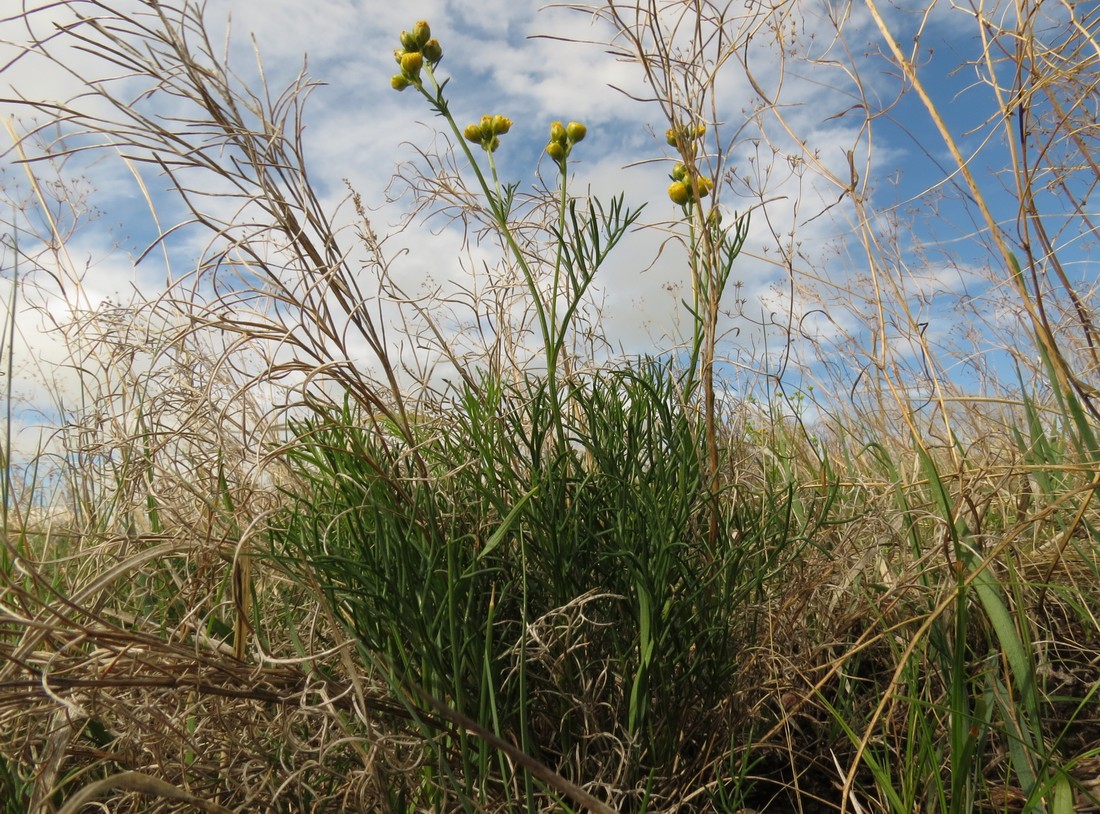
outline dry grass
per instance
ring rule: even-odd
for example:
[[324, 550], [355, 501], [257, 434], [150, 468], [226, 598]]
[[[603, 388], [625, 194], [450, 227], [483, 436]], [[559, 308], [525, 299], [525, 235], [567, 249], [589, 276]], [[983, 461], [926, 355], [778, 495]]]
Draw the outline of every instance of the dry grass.
[[[884, 54], [939, 132], [978, 225], [970, 238], [1004, 319], [962, 302], [981, 331], [963, 348], [927, 328], [909, 244], [876, 206], [869, 135], [883, 111], [851, 50], [854, 7], [830, 10], [837, 48], [826, 57], [796, 36], [802, 5], [647, 4], [585, 6], [613, 28], [612, 54], [641, 70], [674, 134], [686, 123], [710, 122], [703, 146], [671, 143], [692, 175], [717, 179], [713, 200], [738, 194], [765, 224], [789, 290], [788, 339], [816, 303], [837, 331], [748, 361], [723, 359], [724, 293], [741, 226], [718, 228], [700, 204], [666, 227], [687, 248], [696, 325], [687, 372], [629, 359], [604, 366], [598, 302], [554, 250], [561, 189], [542, 188], [504, 208], [455, 127], [456, 144], [399, 170], [422, 215], [462, 222], [469, 245], [500, 250], [499, 267], [469, 290], [468, 308], [403, 291], [357, 197], [358, 233], [341, 234], [312, 186], [300, 137], [311, 79], [300, 75], [284, 90], [242, 87], [207, 36], [201, 8], [145, 0], [134, 7], [76, 1], [73, 25], [57, 33], [116, 65], [120, 76], [65, 104], [19, 100], [42, 118], [12, 149], [30, 179], [10, 245], [26, 279], [44, 279], [68, 306], [55, 322], [80, 392], [54, 394], [61, 427], [53, 445], [21, 472], [8, 437], [4, 452], [5, 537], [0, 557], [0, 811], [75, 812], [97, 800], [111, 811], [752, 811], [1098, 811], [1100, 613], [1095, 283], [1067, 272], [1077, 234], [1095, 230], [1097, 41], [1100, 15], [1077, 7], [1027, 3], [1012, 25], [979, 11], [980, 71], [995, 105], [989, 125], [1013, 147], [1001, 186], [985, 184], [936, 105], [912, 54], [894, 16], [864, 3]], [[89, 305], [68, 246], [90, 207], [65, 164], [103, 146], [164, 173], [187, 211], [146, 250], [159, 253], [176, 229], [200, 228], [209, 240], [198, 263], [154, 299]], [[814, 152], [781, 82], [754, 71], [765, 50], [787, 71], [840, 69], [861, 120], [841, 168]], [[730, 156], [750, 142], [775, 149], [776, 163], [825, 180], [839, 199], [781, 225], [774, 190], [731, 174]], [[799, 229], [843, 201], [854, 221], [863, 278], [845, 285], [798, 252]], [[724, 125], [719, 80], [732, 74], [756, 89], [755, 107], [736, 129]], [[992, 336], [1022, 372], [1018, 382], [973, 358]], [[632, 217], [582, 200], [579, 218], [610, 234]], [[764, 395], [726, 404], [718, 371], [734, 369]], [[453, 337], [448, 323], [491, 313], [500, 330]], [[982, 383], [977, 397], [954, 376], [961, 355]], [[1018, 210], [1011, 225], [995, 214], [1007, 187]], [[440, 385], [438, 367], [457, 370], [459, 384]], [[794, 391], [796, 367], [817, 390]], [[425, 79], [429, 103], [444, 99]]]

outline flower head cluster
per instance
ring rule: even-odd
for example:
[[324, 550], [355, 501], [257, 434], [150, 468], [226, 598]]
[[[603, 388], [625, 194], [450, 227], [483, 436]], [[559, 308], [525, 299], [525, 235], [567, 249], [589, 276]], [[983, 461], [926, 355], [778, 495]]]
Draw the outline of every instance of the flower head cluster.
[[499, 146], [499, 136], [506, 134], [512, 126], [512, 120], [502, 115], [489, 116], [485, 114], [479, 123], [471, 123], [465, 128], [463, 135], [468, 141], [479, 144], [488, 152], [494, 152]]
[[[671, 174], [672, 183], [668, 190], [669, 197], [676, 204], [686, 206], [694, 201], [697, 197], [702, 198], [708, 196], [713, 187], [713, 181], [708, 177], [699, 175], [688, 168], [685, 163], [679, 162], [674, 167]], [[667, 129], [666, 140], [670, 146], [674, 146], [692, 166], [697, 152], [698, 143], [706, 133], [706, 126], [702, 124], [689, 124]]]
[[391, 85], [395, 90], [402, 91], [410, 85], [420, 86], [420, 73], [425, 63], [434, 66], [442, 59], [442, 49], [438, 41], [431, 37], [429, 24], [422, 20], [415, 23], [412, 31], [402, 31], [400, 37], [401, 47], [394, 51], [395, 60], [400, 67], [400, 72], [391, 78]]
[[584, 139], [587, 133], [587, 129], [585, 125], [579, 122], [571, 122], [567, 125], [563, 125], [560, 121], [556, 121], [551, 124], [550, 131], [550, 139], [545, 149], [547, 153], [560, 167], [564, 167], [565, 162], [573, 146]]
[[669, 128], [666, 132], [666, 140], [669, 145], [683, 151], [688, 150], [694, 155], [697, 140], [701, 139], [706, 134], [706, 124], [685, 124], [674, 128]]
[[673, 183], [669, 186], [668, 193], [671, 200], [678, 205], [685, 206], [695, 200], [697, 190], [699, 198], [707, 197], [713, 187], [713, 181], [708, 176], [694, 175], [694, 183], [687, 167], [682, 163], [677, 163], [673, 168], [671, 176]]

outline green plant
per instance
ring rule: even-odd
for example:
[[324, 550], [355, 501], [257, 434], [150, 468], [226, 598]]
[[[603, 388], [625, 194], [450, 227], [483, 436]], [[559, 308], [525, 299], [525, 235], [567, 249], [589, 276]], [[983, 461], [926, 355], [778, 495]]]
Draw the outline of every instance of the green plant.
[[[577, 194], [579, 160], [607, 140], [603, 122], [551, 122], [534, 187], [503, 177], [502, 150], [521, 157], [523, 122], [494, 111], [464, 126], [452, 117], [441, 43], [423, 21], [400, 35], [391, 85], [442, 116], [441, 137], [398, 171], [413, 191], [417, 247], [432, 238], [432, 214], [466, 226], [460, 291], [416, 293], [367, 220], [373, 204], [351, 193], [359, 241], [351, 244], [306, 163], [303, 102], [315, 84], [300, 73], [284, 89], [247, 86], [193, 4], [80, 0], [21, 11], [20, 53], [74, 70], [85, 93], [61, 104], [24, 85], [17, 103], [34, 111], [12, 152], [31, 188], [5, 227], [20, 265], [0, 344], [6, 366], [5, 543], [0, 571], [0, 786], [23, 808], [98, 801], [116, 811], [390, 809], [399, 811], [684, 810], [1064, 811], [1088, 801], [1097, 741], [1097, 360], [1093, 285], [1070, 276], [1093, 224], [1097, 15], [1085, 7], [1043, 1], [962, 11], [983, 46], [968, 65], [993, 100], [981, 138], [960, 137], [935, 96], [940, 59], [919, 46], [952, 9], [916, 18], [881, 5], [602, 3], [590, 8], [614, 58], [644, 82], [670, 184], [647, 182], [667, 212]], [[123, 304], [85, 296], [76, 225], [92, 210], [65, 177], [93, 153], [133, 177], [157, 231], [136, 261], [162, 251], [170, 289]], [[13, 449], [17, 312], [37, 280], [57, 295], [46, 308], [79, 376], [77, 397], [57, 393], [58, 451], [22, 468]], [[612, 356], [598, 303], [607, 271], [639, 228], [661, 236], [660, 262], [682, 262], [686, 329]], [[964, 231], [941, 242], [890, 201], [872, 146], [893, 116], [905, 125], [921, 109], [956, 166], [906, 203]], [[987, 163], [1006, 169], [994, 188], [974, 168]], [[855, 233], [817, 231], [839, 212]], [[59, 461], [58, 493], [36, 473]], [[65, 508], [56, 518], [27, 510], [53, 500]], [[37, 27], [35, 15], [57, 12], [67, 23]], [[119, 83], [95, 74], [93, 62], [121, 72]]]

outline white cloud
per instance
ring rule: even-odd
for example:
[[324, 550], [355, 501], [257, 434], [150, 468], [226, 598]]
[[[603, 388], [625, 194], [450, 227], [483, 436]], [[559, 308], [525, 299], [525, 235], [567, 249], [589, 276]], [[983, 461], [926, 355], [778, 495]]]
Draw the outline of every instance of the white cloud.
[[[345, 178], [363, 197], [378, 230], [402, 221], [412, 202], [387, 203], [387, 190], [396, 162], [420, 160], [417, 150], [444, 147], [435, 134], [444, 124], [412, 90], [395, 94], [388, 86], [398, 32], [425, 17], [444, 46], [440, 75], [453, 77], [448, 96], [460, 124], [488, 112], [506, 113], [516, 121], [499, 154], [502, 176], [529, 190], [552, 119], [585, 120], [590, 136], [577, 150], [575, 191], [588, 189], [604, 200], [623, 191], [628, 207], [648, 202], [644, 220], [659, 223], [677, 215], [665, 194], [669, 167], [671, 158], [658, 105], [629, 99], [649, 93], [638, 68], [587, 42], [608, 39], [608, 25], [565, 9], [504, 0], [427, 1], [411, 6], [349, 0], [317, 0], [305, 10], [299, 0], [216, 0], [205, 6], [214, 51], [220, 54], [227, 29], [232, 66], [246, 83], [259, 77], [254, 46], [274, 93], [295, 77], [308, 53], [310, 75], [321, 83], [305, 107], [304, 136], [312, 181], [351, 248], [355, 215], [346, 202]], [[869, 146], [850, 63], [865, 70], [861, 80], [869, 98], [889, 100], [897, 84], [874, 55], [843, 52], [824, 4], [805, 2], [792, 6], [785, 50], [758, 29], [747, 52], [749, 65], [801, 142], [790, 136], [770, 111], [759, 112], [760, 101], [732, 55], [716, 88], [717, 135], [725, 142], [739, 133], [729, 158], [738, 180], [722, 193], [724, 206], [741, 210], [767, 201], [753, 217], [750, 239], [735, 271], [748, 314], [791, 312], [821, 342], [857, 329], [853, 314], [839, 310], [820, 320], [812, 315], [813, 302], [787, 302], [787, 274], [830, 276], [838, 288], [862, 265], [846, 244], [853, 221], [851, 204], [840, 195], [854, 165], [862, 180], [877, 179], [911, 161], [913, 150], [892, 133]], [[664, 232], [629, 234], [598, 280], [595, 294], [603, 304], [609, 340], [630, 353], [649, 349], [683, 335], [686, 264], [683, 248], [669, 241], [658, 259]], [[82, 279], [91, 300], [133, 287], [153, 296], [170, 272], [155, 254], [134, 273], [123, 261], [152, 237], [148, 217], [130, 171], [108, 154], [102, 161], [81, 166], [105, 211], [89, 238], [72, 245], [92, 262]], [[452, 297], [478, 285], [468, 279], [500, 259], [493, 245], [468, 250], [453, 229], [434, 234], [418, 224], [385, 244], [411, 293], [435, 280]], [[118, 73], [118, 69], [54, 41], [49, 51], [73, 67], [73, 75], [58, 70], [38, 54], [29, 54], [0, 74], [0, 84], [32, 98], [64, 100], [80, 91], [80, 81]], [[921, 270], [907, 281], [905, 295], [958, 294], [964, 278], [951, 279], [946, 266]], [[177, 276], [194, 268], [207, 238], [195, 229], [173, 239], [170, 261]], [[164, 195], [168, 180], [146, 166], [141, 172], [169, 227], [186, 213]], [[847, 36], [861, 48], [877, 35], [865, 8], [845, 7]], [[54, 4], [39, 0], [40, 10], [29, 17], [40, 36], [84, 3]], [[28, 31], [12, 17], [0, 26], [0, 65], [15, 56]], [[946, 38], [957, 19], [945, 13], [934, 18], [936, 37]], [[746, 322], [736, 341], [750, 347], [760, 341], [759, 331]], [[224, 218], [234, 211], [235, 202], [210, 200], [206, 204]], [[894, 10], [889, 21], [903, 28], [915, 21]], [[785, 269], [779, 250], [788, 250], [792, 269]], [[838, 244], [844, 263], [830, 262]], [[7, 105], [0, 113], [26, 115]], [[451, 326], [461, 323], [457, 315], [446, 315]]]

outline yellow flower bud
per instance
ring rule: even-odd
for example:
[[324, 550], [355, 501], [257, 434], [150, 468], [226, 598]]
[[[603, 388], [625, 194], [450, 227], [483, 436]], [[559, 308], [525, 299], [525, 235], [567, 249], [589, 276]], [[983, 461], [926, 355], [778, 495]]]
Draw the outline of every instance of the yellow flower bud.
[[564, 143], [567, 137], [567, 130], [560, 121], [556, 121], [551, 124], [550, 131], [550, 135], [551, 141], [554, 141]]
[[574, 121], [569, 123], [566, 128], [566, 131], [569, 141], [573, 143], [577, 143], [581, 141], [586, 137], [587, 129], [584, 124]]
[[706, 132], [706, 124], [688, 125], [684, 125], [677, 129], [669, 128], [666, 132], [666, 141], [671, 146], [682, 146], [687, 148], [690, 142], [703, 136]]
[[420, 50], [414, 34], [403, 30], [400, 35], [400, 42], [404, 49], [408, 52]]
[[408, 78], [402, 74], [397, 74], [391, 77], [391, 86], [394, 90], [401, 91], [405, 90], [409, 85], [410, 83]]
[[413, 39], [418, 49], [423, 47], [429, 40], [431, 36], [429, 24], [425, 20], [420, 20], [415, 23], [412, 34]]
[[393, 51], [395, 61], [399, 66], [403, 57], [408, 52], [402, 48], [398, 48]]
[[546, 147], [546, 152], [552, 159], [560, 164], [566, 156], [566, 150], [562, 143], [556, 140], [550, 142]]
[[480, 143], [483, 148], [490, 152], [495, 151], [499, 146], [499, 140], [498, 136], [508, 132], [513, 122], [503, 115], [484, 115], [479, 122], [468, 124], [463, 132], [464, 137], [471, 142]]
[[671, 177], [676, 181], [684, 181], [687, 176], [687, 168], [683, 163], [677, 162], [672, 169]]
[[692, 198], [692, 192], [690, 187], [684, 181], [675, 181], [668, 187], [668, 193], [671, 200], [678, 205], [686, 205]]
[[423, 66], [424, 58], [419, 52], [410, 52], [403, 55], [401, 59], [401, 66], [403, 73], [410, 77], [417, 77]]
[[443, 53], [439, 41], [433, 38], [428, 40], [424, 45], [421, 50], [424, 57], [429, 63], [434, 65], [442, 59]]
[[697, 178], [697, 184], [700, 197], [706, 197], [710, 192], [713, 187], [713, 183], [711, 178], [701, 176]]

